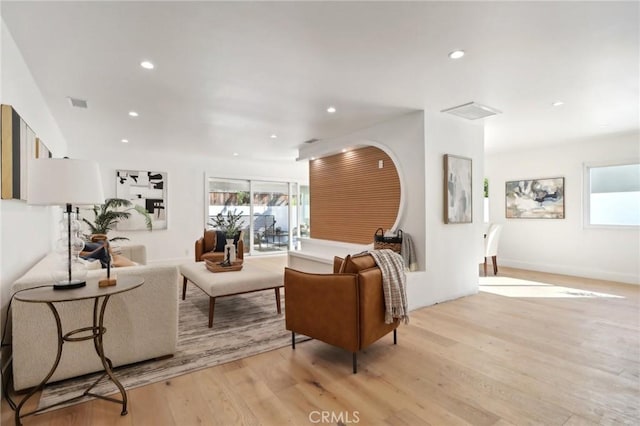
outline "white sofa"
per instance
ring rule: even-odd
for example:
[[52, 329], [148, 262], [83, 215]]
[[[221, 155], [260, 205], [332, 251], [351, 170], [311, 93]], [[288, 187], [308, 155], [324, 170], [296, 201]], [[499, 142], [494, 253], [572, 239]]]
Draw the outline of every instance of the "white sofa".
[[[142, 265], [111, 269], [116, 276], [137, 275], [145, 278], [145, 283], [140, 287], [125, 293], [112, 296], [107, 305], [104, 322], [107, 331], [104, 337], [105, 354], [118, 366], [174, 354], [177, 346], [178, 318], [178, 271], [176, 266], [146, 265], [146, 251], [144, 246], [120, 247], [121, 254]], [[35, 386], [44, 378], [54, 363], [57, 350], [57, 335], [55, 322], [49, 307], [43, 303], [28, 303], [12, 300], [12, 332], [14, 388], [19, 390]], [[92, 339], [81, 342], [64, 343], [61, 361], [56, 371], [48, 382], [52, 382], [101, 370], [102, 366], [95, 352]], [[56, 303], [63, 327], [63, 334], [73, 329], [90, 326], [92, 320], [93, 300]], [[52, 267], [57, 260], [55, 254], [49, 254], [12, 285], [12, 294], [19, 290], [53, 282], [51, 278]], [[88, 270], [87, 285], [96, 285], [99, 279], [106, 276], [106, 269]]]

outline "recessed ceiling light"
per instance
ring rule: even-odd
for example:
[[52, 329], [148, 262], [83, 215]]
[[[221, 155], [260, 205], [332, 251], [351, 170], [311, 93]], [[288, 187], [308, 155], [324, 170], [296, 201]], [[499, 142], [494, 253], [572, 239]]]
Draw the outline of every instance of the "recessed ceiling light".
[[155, 67], [153, 63], [149, 61], [142, 61], [140, 64], [140, 66], [146, 69], [154, 69], [154, 67]]
[[239, 155], [236, 151], [235, 153], [234, 151], [233, 156], [238, 156]]
[[277, 135], [275, 134], [271, 134], [270, 137], [272, 139], [276, 139], [277, 137]]
[[330, 106], [327, 108], [327, 112], [333, 114], [331, 113], [335, 113], [337, 111], [335, 107], [334, 106]]
[[457, 59], [462, 58], [465, 54], [466, 53], [462, 50], [454, 50], [448, 54], [449, 58], [453, 59]]
[[341, 150], [343, 152], [341, 153], [346, 153], [347, 151], [347, 149], [345, 148]]
[[138, 117], [139, 115], [138, 113], [134, 111], [130, 111], [128, 114], [129, 116], [134, 117]]
[[130, 141], [127, 139], [121, 139], [121, 142], [123, 143], [127, 143]]
[[313, 157], [310, 157], [310, 160], [314, 160], [317, 158]]
[[552, 103], [552, 106], [555, 107], [564, 105], [564, 102], [562, 101], [556, 101]]

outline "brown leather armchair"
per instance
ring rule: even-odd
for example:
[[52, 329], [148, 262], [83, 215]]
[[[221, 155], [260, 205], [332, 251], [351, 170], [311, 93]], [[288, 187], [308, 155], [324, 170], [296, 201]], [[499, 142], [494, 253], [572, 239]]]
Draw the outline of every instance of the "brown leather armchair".
[[[224, 249], [220, 251], [215, 251], [215, 249], [218, 245], [218, 237], [224, 239], [224, 233], [216, 230], [205, 230], [204, 235], [195, 242], [195, 262], [209, 260], [216, 262], [219, 261], [224, 261], [225, 256]], [[236, 257], [242, 260], [244, 252], [243, 231], [241, 231], [238, 237], [236, 247]]]
[[285, 292], [285, 308], [286, 329], [292, 331], [292, 348], [295, 349], [295, 334], [299, 333], [352, 352], [353, 374], [357, 373], [357, 353], [393, 330], [394, 344], [398, 343], [396, 331], [400, 321], [396, 320], [391, 324], [384, 324], [385, 311], [381, 272], [369, 254], [343, 259], [334, 257], [334, 274], [313, 274], [285, 268], [284, 282]]

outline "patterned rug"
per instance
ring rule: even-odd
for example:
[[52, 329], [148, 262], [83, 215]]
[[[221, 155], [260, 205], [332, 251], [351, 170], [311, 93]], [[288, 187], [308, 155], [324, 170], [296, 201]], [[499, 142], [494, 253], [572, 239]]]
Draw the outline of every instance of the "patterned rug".
[[[164, 380], [198, 370], [280, 348], [290, 344], [291, 334], [284, 327], [284, 309], [282, 315], [277, 315], [274, 291], [269, 290], [216, 299], [213, 328], [208, 328], [208, 316], [209, 298], [201, 290], [190, 284], [187, 291], [186, 301], [180, 300], [179, 315], [178, 347], [175, 355], [169, 358], [153, 361], [142, 362], [116, 368], [115, 374], [127, 390]], [[81, 394], [95, 378], [99, 377], [99, 373], [61, 381], [47, 386], [40, 397], [39, 407], [48, 406], [71, 396]], [[93, 393], [105, 395], [117, 392], [115, 385], [108, 380], [103, 380], [94, 388]], [[93, 398], [88, 397], [69, 404], [56, 407], [55, 409], [83, 402]], [[303, 340], [305, 336], [298, 336]]]

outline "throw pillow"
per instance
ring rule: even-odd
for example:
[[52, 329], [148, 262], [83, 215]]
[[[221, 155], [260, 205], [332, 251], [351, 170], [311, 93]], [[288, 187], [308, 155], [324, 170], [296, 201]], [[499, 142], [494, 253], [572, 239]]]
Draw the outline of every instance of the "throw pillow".
[[82, 258], [79, 258], [80, 262], [85, 266], [87, 270], [93, 270], [100, 269], [102, 268], [101, 263], [99, 260], [95, 259], [86, 260]]
[[99, 242], [85, 242], [85, 245], [82, 251], [85, 252], [94, 252], [92, 251], [99, 249], [102, 245], [103, 247], [103, 243]]
[[131, 260], [122, 255], [115, 254], [112, 258], [112, 266], [115, 267], [138, 266], [138, 263]]
[[376, 266], [375, 260], [373, 258], [370, 254], [358, 254], [360, 255], [349, 256], [345, 260], [343, 264], [344, 268], [343, 272], [348, 273], [357, 273], [362, 270], [368, 269]]
[[224, 248], [226, 244], [226, 236], [224, 232], [222, 231], [217, 230], [216, 233], [216, 244], [213, 250], [211, 251], [216, 252], [224, 252]]
[[81, 252], [80, 257], [86, 260], [92, 259], [96, 259], [100, 261], [102, 268], [107, 268], [108, 263], [110, 258], [110, 256], [103, 243], [99, 248], [91, 252]]

